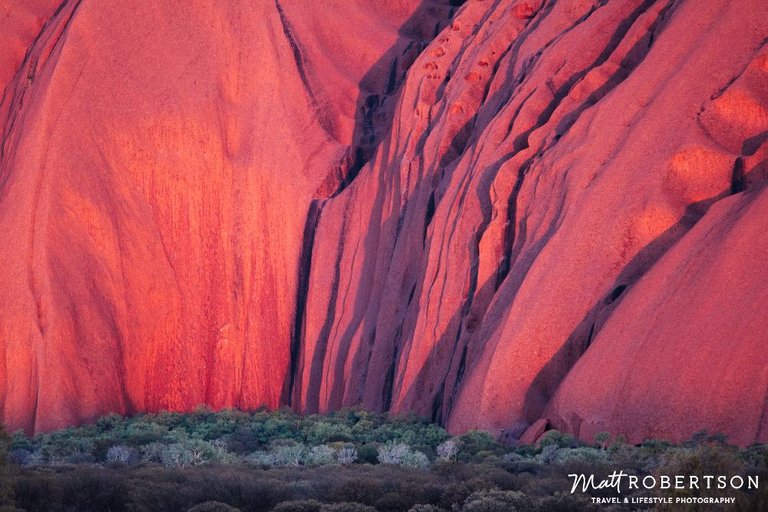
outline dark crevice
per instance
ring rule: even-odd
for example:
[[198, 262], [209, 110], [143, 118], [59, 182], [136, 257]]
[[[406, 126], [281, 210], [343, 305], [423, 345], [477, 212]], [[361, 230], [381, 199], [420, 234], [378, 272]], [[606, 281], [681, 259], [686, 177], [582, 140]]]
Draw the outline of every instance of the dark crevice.
[[402, 205], [402, 208], [398, 216], [395, 230], [395, 234], [394, 239], [399, 241], [400, 235], [404, 226], [408, 207], [408, 200]]
[[[510, 121], [508, 125], [506, 133], [503, 140], [507, 139], [511, 133], [515, 122], [519, 116], [520, 113], [530, 98], [534, 93], [537, 90], [534, 88], [523, 98], [511, 117]], [[515, 141], [513, 141], [513, 151], [518, 152], [527, 148], [527, 138], [524, 147], [519, 147], [515, 146]]]
[[768, 179], [768, 159], [763, 159], [758, 162], [750, 161], [748, 165], [745, 159], [754, 156], [765, 143], [768, 139], [768, 130], [752, 137], [747, 138], [742, 145], [742, 155], [736, 159], [732, 173], [731, 182], [731, 194], [735, 194], [750, 189], [755, 185], [765, 183]]
[[396, 343], [393, 351], [393, 355], [385, 376], [382, 394], [382, 402], [385, 410], [390, 410], [393, 396], [394, 380], [398, 361], [400, 353], [400, 339], [402, 335], [403, 324], [400, 322], [395, 338]]
[[410, 305], [415, 295], [416, 287], [417, 289], [417, 285], [418, 284], [414, 283], [410, 291], [408, 299], [407, 304]]
[[[400, 32], [401, 36], [413, 38], [399, 54], [391, 55], [395, 47], [376, 64], [361, 82], [361, 94], [358, 100], [358, 117], [355, 127], [352, 143], [337, 172], [339, 183], [329, 197], [336, 197], [352, 183], [366, 164], [374, 157], [376, 147], [381, 138], [391, 127], [393, 109], [388, 103], [388, 99], [397, 93], [404, 80], [411, 65], [427, 46], [429, 41], [423, 41], [403, 28]], [[381, 94], [366, 94], [364, 85], [368, 80], [368, 75], [375, 75], [379, 67], [388, 65], [387, 79]], [[440, 20], [437, 24], [437, 33], [433, 34], [432, 39], [436, 36], [445, 20]], [[409, 22], [419, 17], [417, 12]], [[451, 9], [449, 19], [456, 9]]]
[[466, 369], [467, 354], [468, 348], [466, 344], [462, 350], [457, 369], [455, 380], [453, 384], [451, 393], [446, 403], [443, 411], [444, 415], [443, 418], [447, 418], [449, 416], [459, 392]]
[[[330, 287], [328, 304], [326, 308], [325, 319], [315, 341], [315, 347], [312, 354], [309, 379], [306, 389], [306, 412], [317, 412], [319, 408], [321, 384], [323, 378], [328, 379], [329, 375], [325, 372], [324, 363], [326, 356], [328, 341], [336, 318], [335, 314], [339, 291], [341, 273], [340, 269], [344, 247], [344, 238], [340, 237], [337, 249], [337, 255], [332, 273], [333, 279]], [[337, 371], [330, 375], [335, 379], [334, 386], [338, 384], [340, 375]], [[342, 222], [341, 233], [346, 232], [346, 216]]]
[[453, 138], [448, 148], [441, 158], [438, 164], [441, 168], [446, 168], [461, 157], [468, 146], [470, 141], [477, 115], [474, 115], [462, 126]]
[[[442, 384], [439, 392], [439, 396], [441, 407], [437, 408], [433, 407], [433, 422], [442, 423], [452, 407], [455, 396], [458, 391], [460, 381], [463, 376], [467, 347], [465, 342], [462, 351], [462, 356], [454, 383], [452, 392], [447, 403], [444, 400], [444, 391], [452, 371], [452, 366], [450, 363], [442, 379]], [[477, 279], [477, 265], [475, 264], [471, 283], [472, 288], [462, 306], [460, 313], [461, 322], [457, 329], [454, 341], [450, 353], [455, 355], [462, 341], [462, 335], [464, 331], [464, 320], [469, 314], [474, 298]], [[444, 412], [447, 413], [443, 416], [437, 415]]]
[[730, 194], [736, 194], [745, 190], [745, 183], [743, 157], [738, 157], [734, 163], [734, 167], [732, 172]]
[[[432, 26], [424, 28], [424, 16], [431, 18], [442, 18], [444, 23], [450, 20], [444, 15], [449, 11], [431, 2], [424, 2], [408, 21], [403, 24], [398, 32], [400, 39], [370, 69], [359, 83], [361, 91], [356, 104], [355, 124], [350, 144], [339, 164], [327, 177], [316, 193], [316, 197], [335, 198], [353, 184], [355, 179], [379, 150], [383, 151], [383, 161], [387, 160], [387, 148], [379, 146], [380, 139], [390, 130], [394, 113], [394, 97], [398, 95], [407, 71], [432, 38], [431, 34]], [[335, 360], [337, 378], [329, 389], [329, 402], [324, 404], [332, 409], [352, 400], [362, 400], [364, 387], [354, 385], [360, 382], [365, 382], [366, 376], [356, 376], [354, 383], [344, 383], [343, 369], [351, 340], [350, 326], [340, 337], [339, 355]], [[400, 342], [403, 326], [399, 325], [393, 343], [386, 348], [394, 351], [392, 363], [380, 396], [387, 410], [391, 405], [396, 381], [396, 369], [402, 348]], [[301, 332], [305, 321], [302, 317], [306, 315], [306, 305], [297, 310], [294, 332]], [[395, 237], [397, 239], [405, 219], [406, 203], [398, 216]], [[303, 357], [301, 346], [305, 334], [301, 334], [293, 344], [300, 346], [294, 358]], [[294, 382], [293, 389], [306, 389], [307, 383], [296, 386], [301, 376], [291, 378]], [[300, 371], [301, 362], [291, 364], [292, 373]], [[371, 353], [361, 353], [354, 357], [363, 356], [370, 361]], [[314, 340], [325, 344], [331, 343], [326, 335], [322, 340]], [[370, 339], [370, 346], [374, 345], [375, 329]], [[342, 389], [346, 385], [354, 386], [348, 390]], [[372, 261], [362, 264], [367, 268]], [[294, 398], [293, 406], [298, 407]], [[358, 399], [353, 398], [358, 392]], [[417, 293], [414, 287], [412, 294]], [[342, 396], [346, 391], [350, 394]]]
[[291, 331], [289, 372], [286, 384], [284, 388], [282, 402], [289, 406], [293, 406], [293, 396], [296, 380], [305, 323], [305, 313], [307, 302], [313, 249], [316, 231], [322, 210], [322, 201], [313, 200], [310, 204], [304, 229], [302, 243], [302, 247], [299, 259], [298, 278], [295, 313]]
[[[605, 84], [594, 91], [572, 112], [565, 116], [558, 125], [555, 130], [556, 135], [553, 140], [553, 144], [559, 140], [561, 136], [567, 133], [586, 109], [594, 105], [625, 80], [631, 73], [645, 58], [650, 50], [652, 43], [652, 35], [655, 29], [663, 20], [670, 6], [666, 5], [659, 13], [645, 36], [639, 39], [627, 53], [619, 64], [619, 69], [606, 80]], [[633, 23], [628, 23], [627, 31]], [[620, 41], [625, 34], [622, 34]]]
[[525, 176], [528, 172], [538, 154], [538, 153], [528, 159], [520, 166], [517, 177], [508, 201], [507, 208], [507, 219], [505, 225], [503, 240], [503, 255], [496, 274], [496, 280], [494, 289], [498, 290], [510, 271], [512, 264], [512, 248], [515, 240], [515, 236], [517, 213], [517, 199], [523, 184]]
[[[291, 48], [298, 74], [307, 93], [314, 107], [317, 108], [317, 101], [308, 77], [301, 49], [292, 27], [284, 12], [279, 0], [275, 0], [275, 6], [279, 16], [283, 32]], [[328, 133], [332, 133], [332, 130], [325, 128]], [[318, 119], [321, 123], [323, 119]]]
[[[330, 198], [335, 198], [345, 190], [354, 180], [370, 159], [370, 150], [362, 146], [348, 148], [347, 152], [339, 164], [336, 171], [336, 178], [338, 182], [334, 191], [327, 196]], [[323, 193], [317, 194], [322, 197]]]
[[[367, 382], [368, 374], [370, 367], [370, 363], [373, 352], [372, 348], [375, 344], [377, 333], [377, 328], [374, 326], [367, 337], [367, 342], [365, 362], [364, 364], [360, 366], [362, 373], [360, 382], [363, 383]], [[366, 385], [362, 384], [356, 388], [357, 393], [353, 403], [360, 404], [362, 403], [365, 386]]]
[[431, 407], [431, 422], [436, 423], [440, 422], [442, 413], [443, 399], [446, 381], [447, 380], [443, 379], [440, 386], [433, 399]]
[[[511, 73], [514, 71], [520, 51], [530, 36], [535, 32], [538, 27], [548, 16], [556, 3], [555, 1], [547, 1], [530, 24], [526, 26], [524, 30], [515, 40], [514, 44], [508, 53], [510, 54], [511, 63], [509, 67]], [[535, 54], [528, 57], [521, 67], [521, 77], [517, 80], [517, 84], [521, 84], [524, 78], [542, 55], [544, 51], [550, 47], [563, 36], [573, 30], [588, 19], [596, 10], [604, 6], [607, 0], [602, 0], [595, 5], [591, 7], [589, 11], [557, 36], [553, 38], [543, 45]], [[508, 102], [515, 93], [515, 88], [513, 88], [502, 103]]]
[[595, 331], [596, 322], [593, 322], [590, 328], [585, 344], [585, 350], [591, 345]]
[[[23, 61], [11, 80], [5, 86], [0, 104], [0, 112], [4, 111], [2, 107], [8, 102], [7, 118], [1, 119], [4, 123], [0, 148], [0, 165], [3, 162], [10, 138], [21, 112], [27, 91], [33, 83], [39, 68], [44, 67], [67, 33], [82, 0], [64, 0], [56, 9], [27, 49]], [[70, 4], [72, 6], [64, 21], [60, 22], [59, 17]], [[1, 190], [8, 176], [0, 175], [0, 188]], [[47, 41], [43, 38], [52, 31], [55, 39]], [[27, 69], [25, 80], [19, 80], [20, 75], [26, 67]]]
[[435, 192], [433, 189], [428, 200], [425, 216], [425, 219], [423, 233], [423, 245], [426, 241], [426, 237], [429, 225], [430, 225], [434, 215], [436, 208], [435, 196]]
[[730, 78], [726, 83], [710, 96], [710, 100], [715, 100], [721, 96], [741, 75], [741, 73], [738, 73]]
[[[589, 66], [574, 75], [555, 92], [553, 100], [541, 113], [534, 126], [519, 135], [513, 142], [513, 153], [528, 149], [528, 141], [530, 134], [547, 123], [557, 107], [567, 95], [573, 86], [577, 83], [592, 69], [601, 65], [612, 55], [636, 20], [654, 4], [656, 0], [647, 0], [621, 22], [596, 60]], [[644, 58], [650, 47], [650, 37], [646, 36], [638, 41], [622, 60], [619, 71], [607, 81], [605, 85], [594, 92], [572, 113], [564, 117], [557, 127], [551, 144], [556, 143], [570, 128], [585, 109], [593, 105], [619, 84]], [[498, 269], [496, 289], [500, 286], [510, 271], [512, 264], [511, 250], [514, 243], [517, 215], [517, 199], [525, 177], [535, 158], [543, 151], [539, 150], [521, 166], [508, 203], [507, 218], [504, 240], [504, 255]], [[653, 31], [664, 18], [671, 5], [667, 5], [659, 14], [649, 32]]]
[[[528, 139], [532, 133], [546, 124], [562, 101], [566, 98], [573, 86], [583, 79], [589, 71], [603, 64], [613, 53], [619, 45], [632, 25], [656, 0], [646, 0], [639, 7], [620, 23], [599, 55], [592, 63], [573, 75], [553, 93], [553, 98], [547, 106], [542, 110], [533, 126], [516, 137], [513, 143], [514, 148], [525, 148], [529, 146]], [[586, 19], [593, 12], [595, 8], [582, 18]], [[555, 132], [564, 133], [565, 129], [560, 129]]]
[[613, 289], [607, 297], [605, 303], [607, 305], [614, 303], [622, 294], [626, 290], [627, 286], [626, 284], [620, 284]]
[[681, 3], [679, 0], [669, 0], [668, 4], [665, 8], [665, 13], [662, 17], [660, 21], [651, 32], [651, 43], [655, 42], [668, 25], [669, 24], [673, 14], [677, 10]]
[[[481, 101], [481, 104], [486, 104], [494, 78], [495, 78], [502, 62], [505, 58], [508, 53], [512, 50], [512, 45], [508, 45], [504, 50], [499, 56], [494, 63], [492, 70], [488, 79], [485, 84], [483, 93]], [[498, 108], [501, 108], [502, 104], [499, 104]]]
[[388, 76], [387, 85], [386, 84], [385, 94], [389, 95], [394, 91], [397, 85], [397, 69], [399, 62], [397, 57], [395, 57], [390, 67], [390, 72]]

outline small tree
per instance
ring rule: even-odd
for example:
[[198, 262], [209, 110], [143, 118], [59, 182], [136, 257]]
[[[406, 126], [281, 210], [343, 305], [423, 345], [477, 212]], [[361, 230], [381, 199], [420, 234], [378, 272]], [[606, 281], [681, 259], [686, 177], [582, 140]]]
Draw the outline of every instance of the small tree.
[[195, 464], [196, 460], [195, 454], [194, 454], [179, 443], [175, 443], [165, 446], [160, 452], [160, 459], [162, 464], [167, 467], [184, 468]]
[[246, 462], [257, 465], [262, 466], [272, 466], [276, 465], [276, 461], [275, 457], [273, 453], [268, 451], [261, 450], [259, 451], [253, 452], [245, 457]]
[[274, 464], [280, 466], [298, 466], [302, 464], [306, 458], [307, 448], [302, 444], [289, 445], [278, 446], [273, 450]]
[[429, 465], [429, 461], [426, 456], [421, 452], [412, 450], [409, 446], [403, 443], [389, 444], [379, 447], [378, 454], [378, 459], [381, 464], [390, 464], [413, 467], [423, 468]]
[[438, 460], [445, 462], [455, 461], [458, 453], [459, 449], [458, 443], [453, 439], [449, 439], [438, 445], [436, 449], [437, 455]]
[[356, 461], [358, 457], [358, 453], [356, 449], [352, 446], [345, 446], [336, 453], [336, 459], [339, 464], [344, 465], [352, 464]]
[[124, 464], [129, 464], [134, 462], [137, 458], [136, 451], [124, 445], [116, 445], [109, 448], [106, 455], [107, 462], [110, 462]]
[[311, 448], [306, 457], [307, 464], [314, 465], [325, 465], [333, 463], [336, 452], [334, 449], [326, 445], [321, 445], [319, 446], [315, 446]]

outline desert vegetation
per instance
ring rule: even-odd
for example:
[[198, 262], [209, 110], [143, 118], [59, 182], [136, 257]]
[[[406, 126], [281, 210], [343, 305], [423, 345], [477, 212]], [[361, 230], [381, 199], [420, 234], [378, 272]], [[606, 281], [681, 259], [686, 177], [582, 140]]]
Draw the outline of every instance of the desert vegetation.
[[[108, 414], [93, 424], [30, 437], [21, 432], [0, 435], [0, 511], [118, 511], [269, 512], [449, 512], [637, 510], [638, 504], [595, 505], [590, 498], [616, 496], [612, 489], [572, 493], [569, 474], [582, 473], [602, 478], [617, 469], [633, 475], [694, 474], [759, 475], [762, 484], [768, 476], [768, 447], [760, 444], [742, 450], [729, 445], [722, 436], [698, 435], [680, 446], [656, 440], [635, 446], [602, 434], [590, 446], [557, 431], [549, 431], [536, 446], [504, 446], [482, 431], [453, 437], [437, 425], [413, 417], [395, 418], [351, 409], [323, 416], [300, 417], [287, 410], [246, 412], [234, 411], [213, 412], [203, 409], [189, 414], [166, 413], [146, 414], [128, 418]], [[737, 498], [732, 510], [759, 510], [768, 508], [768, 493], [761, 489], [719, 491], [703, 489], [690, 496], [727, 495]], [[622, 497], [681, 495], [681, 491], [623, 489]]]

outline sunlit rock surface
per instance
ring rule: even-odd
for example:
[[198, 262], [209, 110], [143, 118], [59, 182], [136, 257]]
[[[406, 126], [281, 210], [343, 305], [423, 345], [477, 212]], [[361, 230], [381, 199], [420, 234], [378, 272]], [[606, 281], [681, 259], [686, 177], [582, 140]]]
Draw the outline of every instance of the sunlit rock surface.
[[16, 1], [0, 9], [3, 142], [0, 176], [0, 417], [12, 428], [47, 430], [92, 419], [105, 412], [288, 405], [304, 413], [323, 412], [349, 405], [426, 416], [457, 432], [479, 427], [513, 441], [533, 424], [566, 430], [589, 440], [598, 432], [681, 440], [700, 430], [723, 432], [739, 444], [768, 440], [767, 397], [768, 209], [768, 15], [761, 0], [483, 1], [311, 2], [305, 0], [194, 2], [182, 9], [170, 2]]

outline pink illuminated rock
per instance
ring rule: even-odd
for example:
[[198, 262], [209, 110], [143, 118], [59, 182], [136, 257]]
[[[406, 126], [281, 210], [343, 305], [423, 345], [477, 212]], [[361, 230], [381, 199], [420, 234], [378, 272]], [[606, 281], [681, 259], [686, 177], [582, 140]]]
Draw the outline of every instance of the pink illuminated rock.
[[356, 128], [360, 111], [386, 117], [386, 108], [365, 107], [370, 95], [380, 104], [394, 90], [422, 43], [450, 13], [450, 7], [436, 3], [427, 9], [414, 0], [385, 5], [321, 6], [311, 2], [198, 2], [182, 10], [163, 2], [120, 4], [67, 0], [37, 37], [18, 38], [30, 46], [2, 101], [7, 110], [0, 173], [1, 288], [0, 293], [0, 411], [9, 427], [44, 430], [89, 420], [109, 410], [123, 413], [164, 408], [183, 411], [204, 403], [217, 407], [276, 407], [286, 400], [305, 223], [312, 199], [326, 197], [343, 186], [357, 148], [369, 152], [382, 119], [372, 119], [366, 130]]
[[45, 430], [86, 421], [106, 412], [287, 405], [306, 414], [353, 406], [426, 416], [458, 432], [480, 427], [506, 439], [535, 439], [548, 425], [591, 440], [597, 432], [680, 440], [699, 430], [722, 431], [736, 442], [766, 441], [766, 276], [760, 263], [768, 250], [764, 189], [768, 174], [768, 20], [762, 0], [469, 1], [330, 2], [195, 2], [183, 11], [156, 1], [135, 5], [69, 0], [58, 7], [41, 1], [10, 9], [2, 22], [3, 137], [0, 188], [0, 416], [12, 429]]

